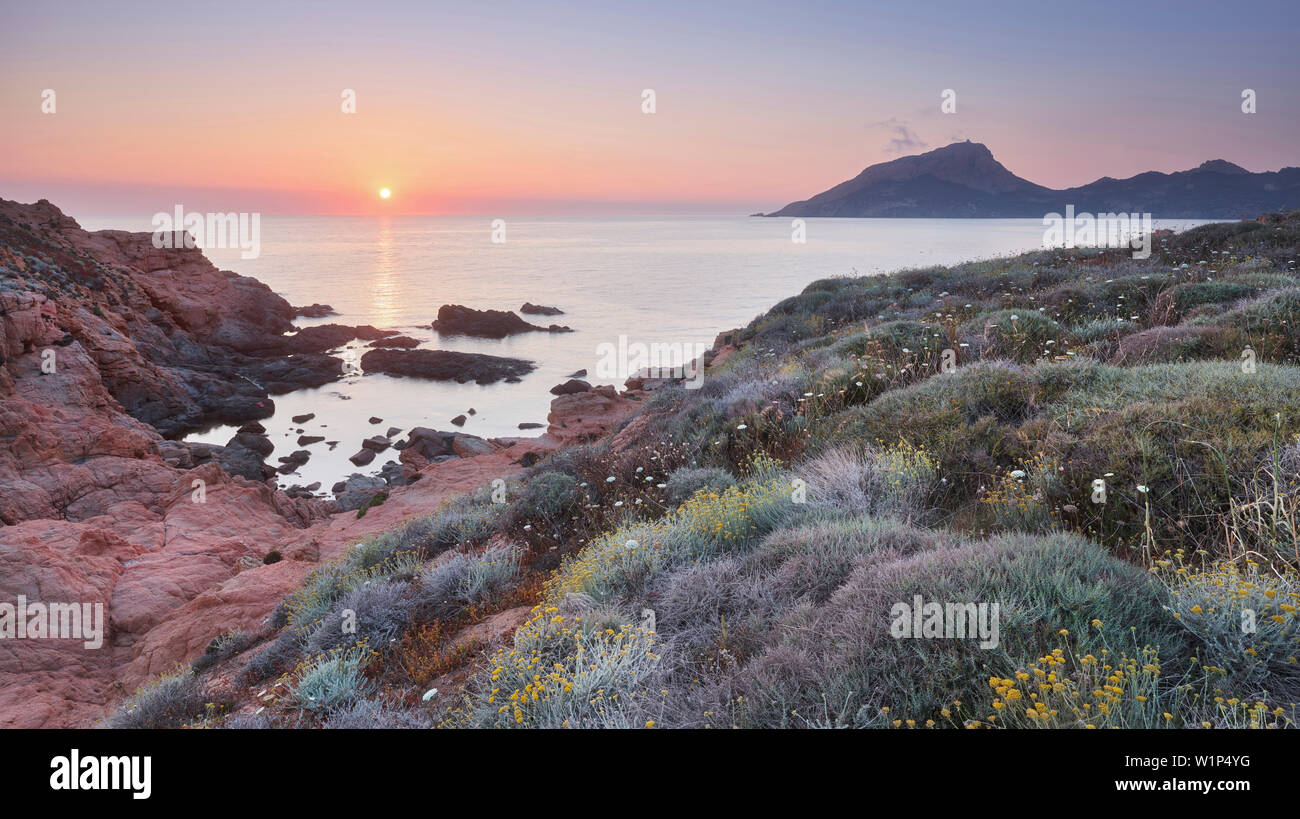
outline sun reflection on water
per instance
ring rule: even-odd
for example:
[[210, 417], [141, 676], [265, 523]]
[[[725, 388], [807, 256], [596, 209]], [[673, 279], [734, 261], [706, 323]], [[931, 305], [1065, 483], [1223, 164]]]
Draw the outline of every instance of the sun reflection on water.
[[391, 218], [382, 218], [378, 226], [373, 269], [369, 283], [371, 295], [369, 314], [370, 324], [383, 329], [396, 324], [399, 317], [404, 294], [402, 278], [399, 273], [396, 243]]

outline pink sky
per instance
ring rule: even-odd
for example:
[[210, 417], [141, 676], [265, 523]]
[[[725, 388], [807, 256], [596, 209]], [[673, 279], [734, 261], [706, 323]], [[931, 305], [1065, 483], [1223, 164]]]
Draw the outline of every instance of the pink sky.
[[[238, 4], [212, 12], [218, 23], [81, 6], [69, 20], [43, 7], [9, 11], [1, 35], [0, 197], [71, 202], [82, 211], [154, 211], [179, 201], [201, 207], [313, 213], [564, 210], [567, 203], [618, 202], [679, 209], [768, 210], [823, 190], [871, 164], [968, 138], [985, 143], [1011, 171], [1040, 184], [1063, 187], [1150, 170], [1178, 171], [1221, 157], [1256, 171], [1300, 163], [1296, 51], [1281, 41], [1295, 34], [1294, 19], [1255, 14], [1248, 48], [1211, 11], [1190, 23], [1128, 8], [1133, 29], [1087, 19], [1072, 27], [1015, 16], [935, 26], [922, 15], [886, 11], [869, 21], [834, 3], [802, 11], [783, 6], [737, 5], [731, 15], [682, 7], [676, 13], [553, 6], [548, 14], [510, 3], [485, 9], [388, 3], [271, 10]], [[1259, 94], [1259, 113], [1241, 114], [1239, 94], [1247, 86]], [[940, 92], [957, 90], [958, 114], [939, 113]], [[345, 87], [357, 91], [357, 114], [342, 113], [339, 96]], [[56, 114], [41, 113], [41, 92], [56, 90]], [[642, 89], [656, 90], [657, 113], [641, 111]], [[386, 185], [395, 195], [382, 203], [375, 193]]]

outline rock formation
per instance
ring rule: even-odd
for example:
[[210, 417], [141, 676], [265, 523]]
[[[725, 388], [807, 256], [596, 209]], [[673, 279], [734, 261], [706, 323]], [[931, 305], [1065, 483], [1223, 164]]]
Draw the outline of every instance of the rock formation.
[[536, 331], [551, 332], [572, 332], [569, 327], [557, 325], [543, 327], [526, 322], [512, 311], [488, 310], [477, 310], [459, 305], [444, 305], [439, 309], [437, 318], [432, 325], [433, 329], [444, 334], [459, 334], [487, 338], [499, 339], [513, 334]]
[[[552, 404], [549, 430], [538, 438], [494, 439], [414, 428], [401, 443], [401, 463], [387, 463], [380, 477], [344, 483], [339, 493], [359, 506], [381, 491], [389, 496], [360, 519], [340, 503], [311, 497], [318, 484], [285, 493], [268, 481], [266, 430], [254, 420], [272, 414], [271, 391], [315, 384], [336, 376], [340, 361], [324, 352], [337, 342], [381, 337], [389, 331], [322, 325], [293, 342], [293, 308], [256, 280], [215, 269], [196, 249], [154, 249], [149, 234], [86, 232], [47, 201], [24, 205], [0, 200], [0, 602], [33, 601], [102, 604], [106, 623], [103, 646], [89, 649], [78, 639], [0, 639], [0, 727], [92, 726], [139, 684], [199, 655], [214, 637], [235, 628], [258, 633], [274, 608], [318, 562], [338, 557], [355, 539], [394, 527], [405, 517], [430, 511], [450, 494], [477, 489], [564, 445], [604, 434], [641, 405], [608, 389], [558, 397]], [[466, 380], [521, 375], [532, 369], [531, 362], [455, 353], [432, 368]], [[168, 440], [207, 421], [247, 421], [226, 446]], [[388, 440], [377, 436], [360, 449], [371, 456]], [[306, 459], [305, 449], [281, 459], [290, 469]], [[441, 351], [374, 350], [372, 355], [433, 353]]]
[[489, 384], [501, 380], [515, 380], [535, 369], [533, 363], [522, 359], [453, 351], [418, 349], [411, 350], [395, 349], [376, 349], [366, 352], [361, 358], [361, 366], [367, 373], [380, 372], [392, 375], [463, 383], [471, 381], [481, 384]]

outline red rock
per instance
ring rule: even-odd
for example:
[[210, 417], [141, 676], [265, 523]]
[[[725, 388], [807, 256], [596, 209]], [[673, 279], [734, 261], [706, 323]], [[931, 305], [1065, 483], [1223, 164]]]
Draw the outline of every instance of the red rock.
[[623, 397], [593, 390], [560, 396], [553, 400], [547, 419], [549, 424], [547, 435], [563, 443], [578, 443], [593, 440], [602, 436], [612, 427], [640, 407], [639, 403]]
[[[0, 603], [24, 595], [33, 601], [99, 603], [105, 615], [105, 642], [90, 650], [79, 640], [0, 640], [0, 727], [91, 726], [149, 677], [190, 661], [216, 636], [235, 628], [258, 632], [267, 616], [319, 561], [337, 558], [358, 538], [393, 528], [407, 518], [432, 512], [445, 499], [521, 473], [521, 460], [604, 434], [641, 406], [607, 388], [560, 397], [552, 401], [548, 432], [536, 438], [480, 439], [416, 430], [401, 458], [419, 481], [391, 491], [388, 500], [359, 519], [348, 513], [329, 515], [324, 502], [290, 497], [260, 481], [228, 476], [214, 460], [201, 461], [125, 410], [124, 403], [161, 424], [192, 411], [190, 385], [174, 370], [142, 354], [131, 339], [149, 336], [160, 349], [186, 333], [192, 342], [252, 351], [265, 342], [266, 327], [289, 329], [292, 310], [258, 282], [218, 271], [196, 250], [154, 249], [145, 235], [113, 231], [86, 233], [49, 203], [22, 205], [0, 200], [0, 266], [24, 276], [28, 256], [16, 250], [35, 233], [48, 240], [42, 251], [66, 271], [87, 276], [81, 295], [53, 301], [35, 290], [0, 290], [0, 531]], [[506, 635], [522, 612], [512, 609], [480, 625], [489, 639]], [[55, 373], [41, 373], [42, 349], [55, 350]], [[461, 456], [438, 463], [428, 461], [445, 448]], [[274, 549], [283, 559], [268, 566], [261, 561]], [[98, 299], [113, 292], [117, 303]]]

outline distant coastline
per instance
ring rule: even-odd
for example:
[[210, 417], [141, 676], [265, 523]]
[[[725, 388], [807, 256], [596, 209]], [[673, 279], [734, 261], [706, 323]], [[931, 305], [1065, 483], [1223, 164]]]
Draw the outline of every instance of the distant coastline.
[[1300, 206], [1300, 167], [1286, 167], [1274, 172], [1254, 173], [1223, 159], [1210, 160], [1193, 169], [1169, 174], [1151, 171], [1123, 180], [1105, 177], [1080, 187], [1054, 190], [1018, 177], [996, 160], [985, 145], [968, 141], [954, 143], [936, 150], [870, 166], [855, 177], [805, 200], [797, 201], [771, 213], [752, 215], [779, 217], [904, 218], [1038, 218], [1071, 205], [1077, 210], [1095, 213], [1130, 212], [1148, 213], [1159, 219], [1253, 219], [1262, 213]]

